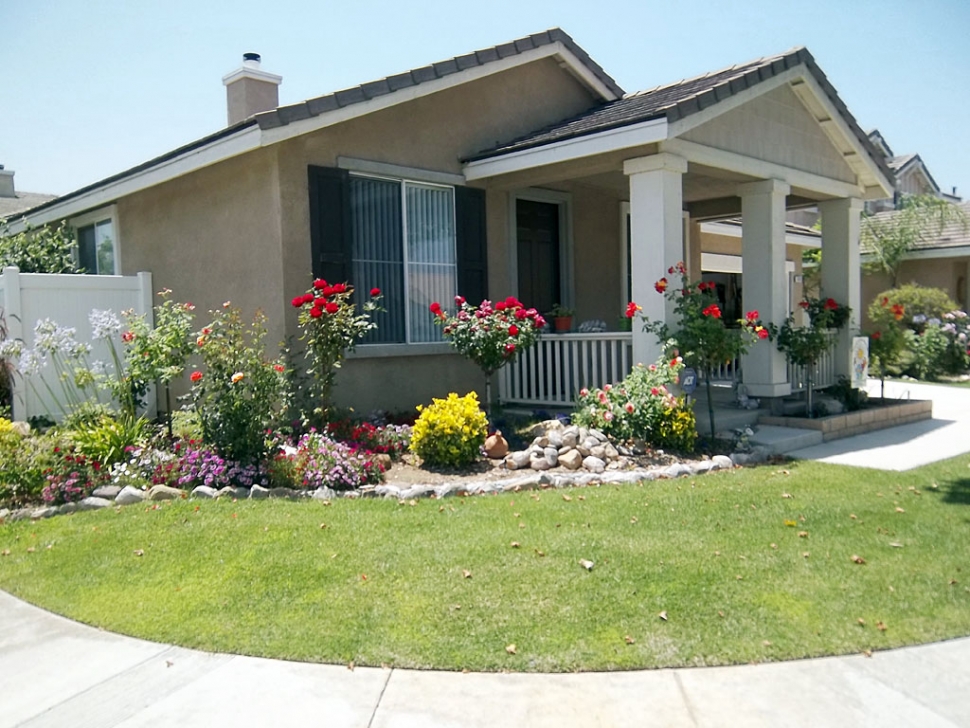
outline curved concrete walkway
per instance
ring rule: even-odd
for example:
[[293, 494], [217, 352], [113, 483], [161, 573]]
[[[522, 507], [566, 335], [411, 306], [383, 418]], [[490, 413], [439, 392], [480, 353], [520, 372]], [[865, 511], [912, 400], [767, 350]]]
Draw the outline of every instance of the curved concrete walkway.
[[732, 667], [551, 675], [458, 673], [317, 665], [201, 652], [124, 637], [75, 623], [0, 592], [0, 726], [141, 727], [326, 726], [330, 728], [438, 728], [491, 726], [540, 728], [609, 727], [805, 726], [949, 728], [970, 726], [970, 638], [873, 654]]

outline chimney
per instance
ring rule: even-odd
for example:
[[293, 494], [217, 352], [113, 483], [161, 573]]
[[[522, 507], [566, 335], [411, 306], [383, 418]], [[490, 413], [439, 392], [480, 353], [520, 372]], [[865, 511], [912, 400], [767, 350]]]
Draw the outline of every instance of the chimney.
[[244, 53], [242, 66], [222, 78], [227, 93], [227, 117], [229, 126], [261, 112], [272, 110], [279, 106], [278, 86], [282, 83], [282, 76], [269, 73], [260, 69], [261, 56], [256, 53]]
[[15, 198], [16, 196], [14, 184], [14, 171], [5, 170], [3, 165], [0, 165], [0, 198]]

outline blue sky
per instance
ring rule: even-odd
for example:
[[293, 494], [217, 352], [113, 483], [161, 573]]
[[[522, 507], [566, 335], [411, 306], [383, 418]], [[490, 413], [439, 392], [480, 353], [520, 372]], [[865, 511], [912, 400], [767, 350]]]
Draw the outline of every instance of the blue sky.
[[243, 51], [261, 52], [264, 69], [282, 75], [281, 103], [291, 103], [559, 25], [628, 91], [643, 89], [802, 45], [807, 46], [865, 130], [878, 126], [896, 153], [919, 152], [940, 186], [970, 196], [970, 2], [963, 0], [819, 0], [803, 2], [749, 0], [636, 2], [556, 0], [486, 0], [479, 3], [382, 1], [204, 0], [0, 0], [0, 163], [15, 171], [18, 190], [62, 194], [121, 171], [225, 126], [225, 94], [220, 77], [239, 66]]

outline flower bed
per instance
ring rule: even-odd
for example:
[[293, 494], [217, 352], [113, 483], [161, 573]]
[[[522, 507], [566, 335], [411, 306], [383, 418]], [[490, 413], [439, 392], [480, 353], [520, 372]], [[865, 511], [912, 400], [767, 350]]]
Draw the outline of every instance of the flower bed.
[[878, 400], [869, 399], [869, 408], [863, 410], [809, 419], [804, 417], [782, 416], [763, 416], [759, 418], [759, 424], [817, 430], [822, 432], [824, 442], [932, 418], [932, 400], [915, 400], [902, 402], [895, 400]]

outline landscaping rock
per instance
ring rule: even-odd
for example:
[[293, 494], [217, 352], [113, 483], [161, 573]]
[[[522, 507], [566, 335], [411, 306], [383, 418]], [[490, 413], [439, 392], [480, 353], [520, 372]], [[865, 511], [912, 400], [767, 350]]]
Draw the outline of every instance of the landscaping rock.
[[502, 435], [501, 431], [496, 431], [495, 433], [487, 437], [484, 444], [484, 450], [487, 457], [491, 459], [496, 459], [503, 458], [508, 454], [509, 450], [508, 443]]
[[716, 469], [716, 465], [711, 460], [699, 461], [701, 462], [692, 463], [689, 467], [694, 474], [703, 474], [715, 469]]
[[428, 485], [415, 485], [408, 488], [400, 493], [400, 499], [405, 500], [415, 499], [425, 497], [434, 492], [434, 486]]
[[121, 491], [123, 487], [115, 485], [104, 485], [95, 489], [92, 493], [93, 496], [107, 499], [114, 500]]
[[734, 466], [743, 466], [752, 463], [751, 455], [747, 453], [732, 453], [730, 458]]
[[209, 486], [201, 485], [194, 488], [191, 492], [191, 498], [213, 499], [218, 497], [219, 493], [216, 489]]
[[558, 449], [563, 446], [563, 435], [561, 431], [557, 430], [551, 430], [547, 435], [548, 442], [549, 446]]
[[[71, 502], [63, 504], [57, 508], [58, 515], [61, 515], [73, 513], [77, 511], [78, 507], [76, 503]], [[0, 518], [0, 522], [2, 522], [2, 518]]]
[[21, 508], [10, 513], [6, 520], [10, 522], [14, 522], [28, 519], [31, 515], [32, 509], [28, 508]]
[[254, 499], [263, 499], [268, 498], [270, 491], [266, 488], [255, 484], [251, 486], [249, 493], [249, 498]]
[[392, 463], [392, 459], [390, 455], [386, 453], [378, 453], [371, 456], [371, 460], [376, 463], [382, 466], [386, 470], [391, 467]]
[[716, 455], [712, 457], [712, 462], [720, 469], [731, 469], [734, 467], [734, 463], [730, 457], [723, 455]]
[[606, 458], [610, 460], [614, 460], [619, 457], [619, 453], [617, 449], [611, 443], [607, 442], [604, 446], [605, 454]]
[[674, 463], [666, 468], [663, 472], [668, 478], [676, 478], [685, 475], [691, 475], [691, 469], [687, 466], [681, 463]]
[[297, 500], [300, 496], [296, 490], [284, 487], [277, 487], [269, 490], [269, 498], [283, 498], [291, 500]]
[[569, 451], [559, 456], [559, 464], [571, 470], [576, 470], [583, 465], [583, 457], [577, 449], [570, 449]]
[[585, 446], [584, 444], [580, 444], [576, 446], [576, 450], [579, 452], [582, 457], [586, 457], [590, 455], [590, 448]]
[[0, 523], [3, 523], [8, 518], [10, 514], [10, 510], [6, 508], [2, 508], [0, 511]]
[[458, 489], [458, 483], [447, 483], [442, 485], [435, 487], [434, 491], [435, 497], [439, 499], [455, 495]]
[[590, 454], [591, 456], [605, 461], [607, 459], [606, 454], [606, 449], [604, 445], [596, 445], [590, 448]]
[[583, 467], [594, 473], [602, 473], [605, 469], [606, 465], [604, 461], [594, 456], [591, 455], [584, 458], [582, 462]]
[[530, 448], [536, 448], [543, 449], [549, 445], [549, 441], [548, 437], [544, 436], [538, 436], [532, 441]]
[[380, 485], [375, 487], [374, 491], [376, 496], [380, 497], [389, 498], [400, 499], [400, 488], [392, 485]]
[[142, 502], [145, 498], [145, 493], [141, 490], [129, 485], [124, 487], [117, 495], [115, 498], [115, 503], [119, 505], [128, 505]]
[[603, 432], [595, 428], [591, 428], [589, 432], [590, 436], [602, 443], [607, 442], [608, 438]]
[[230, 486], [226, 486], [216, 492], [216, 497], [219, 498], [226, 497], [231, 498], [236, 497], [236, 489]]
[[251, 492], [249, 488], [239, 486], [234, 488], [234, 495], [237, 500], [249, 498]]
[[575, 448], [579, 441], [579, 429], [573, 426], [565, 430], [562, 435], [562, 447]]
[[556, 467], [558, 464], [558, 459], [559, 457], [557, 447], [549, 446], [544, 449], [543, 453], [544, 457], [551, 467]]
[[80, 511], [96, 510], [112, 506], [113, 502], [106, 499], [94, 497], [94, 496], [85, 498], [78, 503], [77, 506]]
[[312, 499], [329, 501], [336, 498], [336, 492], [329, 487], [323, 486], [314, 491], [311, 496]]
[[59, 508], [55, 507], [44, 507], [33, 510], [31, 514], [31, 520], [37, 520], [49, 518], [57, 514]]
[[529, 451], [518, 451], [510, 454], [506, 459], [506, 466], [511, 470], [524, 468], [529, 466], [530, 459], [530, 455]]
[[159, 501], [179, 499], [183, 497], [183, 491], [177, 488], [164, 485], [155, 485], [147, 491], [147, 499], [150, 501]]
[[530, 461], [530, 465], [531, 469], [539, 471], [546, 470], [552, 466], [547, 459], [543, 456], [533, 456]]

